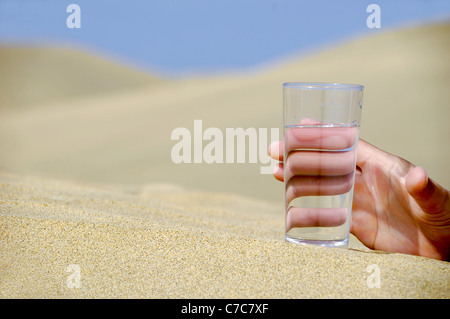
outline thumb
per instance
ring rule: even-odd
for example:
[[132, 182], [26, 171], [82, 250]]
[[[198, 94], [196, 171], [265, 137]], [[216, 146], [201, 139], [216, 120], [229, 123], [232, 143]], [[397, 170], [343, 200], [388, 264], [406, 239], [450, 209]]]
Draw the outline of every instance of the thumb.
[[443, 213], [445, 210], [450, 211], [450, 204], [448, 191], [438, 184], [428, 178], [427, 174], [422, 167], [415, 167], [407, 174], [405, 182], [408, 192], [416, 201], [418, 205], [422, 208], [425, 213], [433, 214], [434, 213]]

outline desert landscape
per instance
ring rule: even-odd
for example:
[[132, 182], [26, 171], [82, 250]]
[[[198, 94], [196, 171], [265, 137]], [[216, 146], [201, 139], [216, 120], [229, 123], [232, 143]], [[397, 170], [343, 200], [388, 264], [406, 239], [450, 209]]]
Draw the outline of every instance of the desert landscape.
[[[261, 163], [174, 163], [170, 153], [176, 142], [171, 139], [172, 130], [182, 127], [194, 132], [194, 120], [202, 120], [203, 128], [214, 127], [224, 131], [228, 128], [282, 128], [282, 82], [339, 82], [365, 85], [360, 137], [377, 146], [425, 168], [431, 178], [450, 189], [449, 109], [450, 91], [450, 24], [441, 23], [408, 27], [353, 39], [299, 56], [293, 56], [255, 69], [177, 79], [166, 78], [126, 65], [85, 48], [55, 47], [14, 47], [0, 44], [0, 182], [0, 297], [5, 298], [449, 298], [450, 263], [422, 257], [368, 250], [352, 236], [349, 250], [292, 245], [284, 242], [283, 186], [270, 175], [260, 173]], [[370, 287], [370, 264], [380, 268], [381, 287]], [[74, 264], [79, 280], [73, 285]]]

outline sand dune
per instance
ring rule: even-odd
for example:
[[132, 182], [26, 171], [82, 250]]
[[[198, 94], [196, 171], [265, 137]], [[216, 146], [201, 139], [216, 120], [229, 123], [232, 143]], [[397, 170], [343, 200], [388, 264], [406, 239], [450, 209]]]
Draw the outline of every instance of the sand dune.
[[87, 49], [77, 49], [65, 47], [20, 47], [0, 45], [0, 111], [6, 107], [27, 108], [35, 104], [52, 102], [56, 100], [76, 98], [80, 96], [92, 96], [125, 89], [158, 84], [164, 80], [138, 70], [120, 65], [116, 59], [101, 57]]
[[[194, 192], [178, 188], [151, 184], [139, 189], [73, 183], [2, 173], [0, 177], [1, 185], [0, 245], [1, 257], [0, 297], [5, 298], [449, 298], [450, 263], [422, 257], [370, 251], [351, 241], [349, 250], [293, 245], [282, 241], [283, 218], [277, 206], [265, 201], [220, 193]], [[373, 287], [371, 264], [380, 269], [380, 288]], [[78, 282], [73, 279], [76, 271]]]
[[178, 127], [185, 127], [192, 131], [194, 119], [202, 119], [204, 128], [217, 127], [224, 131], [228, 127], [281, 128], [282, 122], [281, 84], [286, 81], [330, 81], [360, 83], [366, 85], [361, 132], [361, 137], [418, 165], [424, 166], [432, 177], [446, 187], [450, 187], [450, 149], [446, 147], [450, 129], [446, 122], [450, 111], [448, 107], [450, 76], [449, 42], [450, 25], [433, 25], [376, 34], [372, 37], [357, 39], [333, 48], [281, 64], [267, 66], [258, 71], [212, 77], [203, 77], [164, 82], [156, 86], [119, 90], [93, 96], [82, 96], [38, 104], [23, 110], [13, 106], [3, 109], [0, 119], [0, 167], [11, 171], [32, 173], [84, 181], [137, 184], [152, 182], [167, 182], [180, 184], [186, 187], [236, 193], [278, 201], [283, 197], [280, 185], [269, 176], [259, 174], [260, 164], [174, 164], [169, 156], [175, 142], [170, 140], [172, 130]]
[[[449, 115], [450, 53], [450, 23], [376, 33], [370, 37], [350, 40], [336, 47], [246, 72], [172, 80], [143, 75], [84, 54], [47, 50], [14, 49], [13, 63], [0, 62], [0, 83], [12, 83], [0, 86], [0, 297], [39, 298], [106, 297], [205, 298], [321, 298], [449, 298], [450, 267], [448, 263], [415, 256], [370, 251], [352, 237], [349, 251], [290, 245], [283, 241], [283, 186], [269, 175], [260, 175], [260, 164], [174, 164], [169, 156], [174, 143], [170, 138], [174, 128], [187, 127], [192, 133], [194, 120], [202, 120], [203, 128], [282, 128], [281, 84], [287, 81], [329, 81], [358, 83], [366, 86], [360, 137], [426, 168], [432, 178], [450, 189]], [[369, 288], [369, 265], [376, 265], [381, 270], [381, 288]], [[73, 287], [73, 266], [80, 273], [79, 287]], [[1, 48], [0, 60], [8, 50]]]

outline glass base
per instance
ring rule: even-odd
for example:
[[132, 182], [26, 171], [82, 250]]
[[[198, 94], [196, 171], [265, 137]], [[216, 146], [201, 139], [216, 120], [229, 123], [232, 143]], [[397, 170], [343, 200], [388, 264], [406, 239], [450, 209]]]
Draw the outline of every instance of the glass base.
[[337, 248], [342, 248], [347, 249], [348, 247], [349, 239], [347, 238], [343, 240], [308, 240], [290, 237], [291, 236], [286, 235], [285, 238], [287, 242], [296, 244], [311, 245], [328, 247]]

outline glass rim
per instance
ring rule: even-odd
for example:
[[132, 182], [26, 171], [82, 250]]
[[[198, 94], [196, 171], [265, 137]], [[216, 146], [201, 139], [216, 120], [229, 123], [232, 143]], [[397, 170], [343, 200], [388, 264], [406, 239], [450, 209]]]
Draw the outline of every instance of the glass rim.
[[360, 90], [364, 89], [364, 85], [352, 84], [343, 83], [329, 82], [287, 82], [283, 83], [283, 88], [287, 88], [310, 89], [328, 89], [349, 90]]

